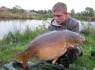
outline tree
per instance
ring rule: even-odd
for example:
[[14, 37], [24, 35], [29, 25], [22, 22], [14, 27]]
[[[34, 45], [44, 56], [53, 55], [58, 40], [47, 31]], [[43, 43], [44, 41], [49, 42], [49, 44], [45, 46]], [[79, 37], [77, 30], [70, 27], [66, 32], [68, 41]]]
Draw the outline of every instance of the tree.
[[87, 7], [86, 6], [85, 11], [86, 16], [94, 17], [93, 16], [95, 15], [94, 12], [93, 8]]
[[26, 11], [23, 9], [18, 5], [17, 5], [15, 6], [11, 9], [12, 13], [18, 13], [16, 12], [22, 13]]
[[75, 10], [73, 8], [71, 11], [71, 16], [74, 17], [75, 15]]

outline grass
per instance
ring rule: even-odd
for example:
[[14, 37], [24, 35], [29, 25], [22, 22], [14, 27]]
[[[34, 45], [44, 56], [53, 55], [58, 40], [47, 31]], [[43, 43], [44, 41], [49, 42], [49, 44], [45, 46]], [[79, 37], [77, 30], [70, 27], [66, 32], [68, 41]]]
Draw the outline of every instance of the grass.
[[91, 55], [91, 51], [94, 47], [95, 50], [95, 39], [93, 35], [89, 34], [85, 34], [86, 41], [84, 45], [83, 46], [83, 52], [84, 52], [82, 57], [80, 57], [77, 61], [76, 60], [74, 64], [71, 65], [73, 66], [78, 70], [93, 70], [95, 67], [95, 55], [93, 58]]
[[17, 44], [18, 45], [15, 44], [13, 45], [6, 45], [1, 47], [4, 47], [0, 49], [0, 65], [1, 67], [3, 63], [4, 64], [14, 59], [11, 58], [14, 58], [14, 54], [15, 56], [18, 51], [22, 51], [25, 47], [25, 45]]
[[[10, 44], [6, 43], [7, 44], [1, 44], [0, 47], [0, 67], [6, 63], [7, 63], [15, 59], [15, 57], [13, 56], [15, 56], [17, 52], [22, 51], [27, 47], [27, 45], [31, 39], [32, 39], [36, 36], [40, 34], [42, 31], [40, 30], [38, 30], [36, 34], [36, 32], [32, 32], [33, 37], [32, 38], [31, 33], [30, 33], [30, 37], [26, 35], [23, 36], [21, 36], [20, 37], [19, 32], [16, 36], [17, 41], [19, 40], [19, 42], [17, 42]], [[72, 64], [71, 63], [71, 67], [74, 69], [72, 70], [93, 70], [95, 67], [95, 57], [91, 57], [91, 49], [94, 48], [95, 48], [95, 37], [89, 33], [84, 33], [84, 35], [86, 39], [86, 41], [83, 46], [83, 51], [84, 53], [82, 57], [81, 57]], [[29, 36], [29, 33], [27, 33], [28, 34]], [[25, 38], [23, 37], [25, 36]]]

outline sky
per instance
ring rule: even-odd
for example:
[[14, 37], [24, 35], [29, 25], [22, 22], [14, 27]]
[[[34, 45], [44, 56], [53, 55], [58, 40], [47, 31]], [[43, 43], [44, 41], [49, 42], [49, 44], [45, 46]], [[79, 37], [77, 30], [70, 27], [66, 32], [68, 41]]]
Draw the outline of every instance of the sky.
[[79, 12], [84, 11], [86, 7], [90, 7], [94, 9], [95, 11], [95, 0], [0, 0], [0, 7], [3, 6], [10, 8], [14, 7], [14, 6], [18, 5], [22, 8], [28, 10], [34, 10], [32, 9], [37, 10], [45, 10], [52, 9], [53, 5], [58, 2], [62, 2], [66, 3], [68, 8], [68, 12], [70, 12], [72, 8], [73, 10], [74, 8], [75, 12]]

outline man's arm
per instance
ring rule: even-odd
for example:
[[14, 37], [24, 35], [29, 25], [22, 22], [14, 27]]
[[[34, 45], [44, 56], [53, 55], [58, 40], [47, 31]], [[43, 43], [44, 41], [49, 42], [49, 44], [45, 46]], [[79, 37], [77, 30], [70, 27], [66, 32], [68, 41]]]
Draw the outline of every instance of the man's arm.
[[79, 23], [76, 19], [72, 19], [72, 17], [68, 23], [67, 22], [68, 26], [68, 29], [74, 32], [80, 33], [79, 32]]
[[72, 31], [79, 33], [79, 23], [77, 21], [76, 25], [75, 23], [73, 27], [72, 26]]

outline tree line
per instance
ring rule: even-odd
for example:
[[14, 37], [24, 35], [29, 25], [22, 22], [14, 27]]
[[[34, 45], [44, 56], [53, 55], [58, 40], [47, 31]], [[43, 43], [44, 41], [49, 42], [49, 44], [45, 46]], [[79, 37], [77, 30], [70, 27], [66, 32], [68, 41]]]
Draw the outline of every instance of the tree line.
[[[21, 18], [24, 19], [22, 18], [26, 19], [28, 18], [29, 19], [43, 19], [52, 18], [52, 11], [50, 10], [26, 10], [21, 8], [21, 7], [17, 5], [11, 9], [7, 10], [7, 12], [0, 12], [2, 15], [0, 15], [0, 18], [19, 18], [17, 19]], [[93, 21], [95, 21], [95, 10], [94, 9], [90, 7], [86, 7], [84, 11], [78, 12], [76, 13], [74, 9], [72, 9], [70, 13], [71, 16], [80, 20]]]
[[81, 20], [91, 21], [95, 21], [95, 10], [94, 9], [90, 7], [86, 7], [85, 10], [77, 13], [76, 14], [74, 9], [71, 10], [71, 16]]

